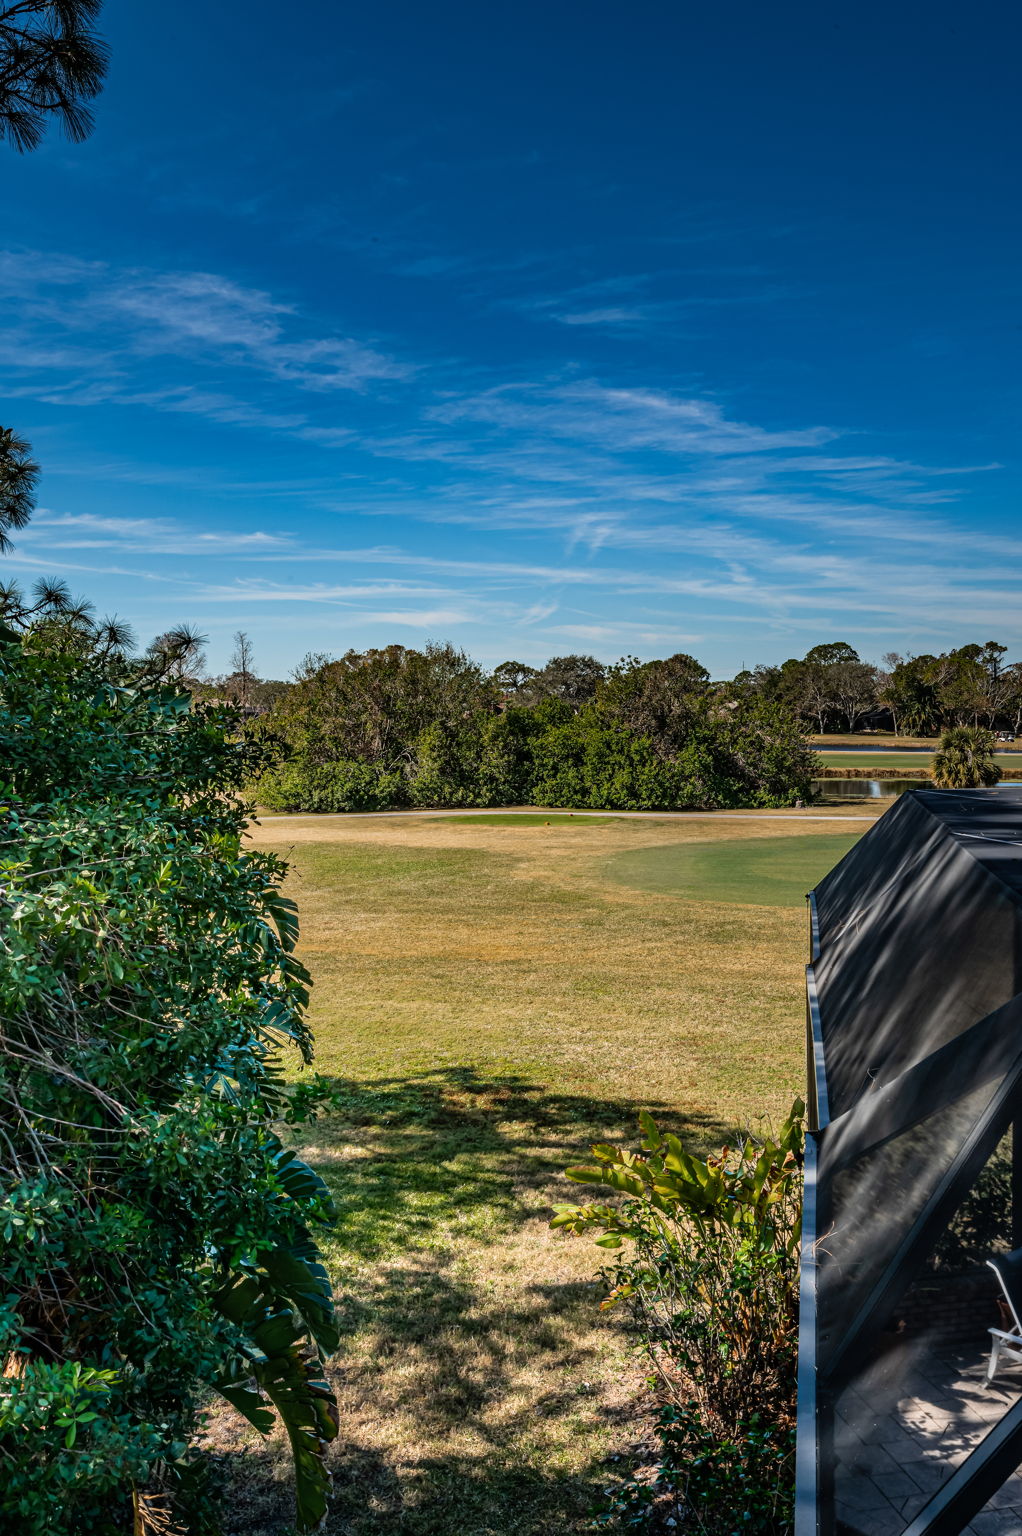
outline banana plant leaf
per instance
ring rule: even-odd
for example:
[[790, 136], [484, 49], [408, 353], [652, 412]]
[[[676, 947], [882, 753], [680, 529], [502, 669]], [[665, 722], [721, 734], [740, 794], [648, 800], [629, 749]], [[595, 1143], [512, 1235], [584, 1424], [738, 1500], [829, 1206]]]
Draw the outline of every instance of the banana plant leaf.
[[[232, 1369], [214, 1385], [261, 1433], [268, 1433], [275, 1421], [272, 1404], [289, 1437], [294, 1457], [298, 1530], [315, 1531], [325, 1518], [330, 1481], [324, 1458], [327, 1444], [337, 1437], [339, 1426], [337, 1402], [324, 1374], [324, 1358], [337, 1348], [339, 1340], [329, 1280], [309, 1233], [301, 1227], [294, 1244], [260, 1256], [259, 1263], [243, 1267], [214, 1296], [217, 1309], [242, 1332], [246, 1342]], [[305, 1167], [288, 1154], [287, 1171], [297, 1178]]]

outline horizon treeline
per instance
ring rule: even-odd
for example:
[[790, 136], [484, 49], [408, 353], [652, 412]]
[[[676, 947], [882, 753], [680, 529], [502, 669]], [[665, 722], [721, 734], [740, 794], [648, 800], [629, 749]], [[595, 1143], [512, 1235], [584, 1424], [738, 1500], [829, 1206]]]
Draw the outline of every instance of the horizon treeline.
[[283, 760], [252, 787], [260, 804], [281, 811], [341, 811], [526, 804], [602, 809], [664, 809], [787, 805], [809, 797], [816, 764], [795, 716], [784, 703], [726, 684], [714, 684], [698, 661], [685, 653], [645, 664], [629, 657], [609, 668], [589, 656], [554, 657], [542, 670], [509, 661], [489, 673], [451, 644], [429, 644], [419, 651], [397, 645], [348, 654], [336, 660], [313, 656], [248, 728], [275, 745]]
[[[812, 734], [852, 733], [864, 723], [901, 733], [934, 736], [955, 725], [979, 725], [1022, 732], [1022, 662], [1006, 663], [1007, 647], [989, 640], [936, 654], [905, 655], [888, 652], [879, 666], [863, 660], [846, 642], [831, 642], [813, 647], [802, 657], [740, 671], [733, 679], [711, 683], [708, 672], [692, 657], [685, 657], [711, 689], [730, 690], [733, 696], [757, 697], [783, 706]], [[492, 684], [503, 704], [532, 708], [546, 699], [562, 699], [574, 707], [588, 701], [613, 677], [644, 664], [629, 656], [609, 666], [590, 655], [576, 654], [552, 658], [541, 669], [515, 660], [504, 661], [488, 673], [478, 667], [479, 675]], [[333, 662], [327, 655], [309, 655], [290, 681], [262, 679], [254, 672], [251, 642], [241, 633], [237, 634], [231, 673], [192, 684], [202, 693], [227, 699], [252, 715], [270, 710], [317, 671]], [[345, 659], [403, 652], [405, 647], [392, 646], [360, 653], [349, 651]], [[465, 657], [457, 648], [431, 646], [427, 650], [447, 649]], [[667, 665], [672, 658], [644, 665]]]
[[1006, 663], [1007, 648], [995, 641], [967, 645], [939, 655], [887, 655], [881, 667], [865, 661], [845, 641], [822, 644], [777, 666], [760, 666], [716, 682], [698, 660], [684, 653], [647, 663], [628, 656], [609, 666], [584, 653], [553, 657], [541, 668], [511, 659], [488, 671], [450, 643], [431, 643], [418, 650], [399, 645], [349, 652], [339, 658], [310, 654], [289, 682], [262, 680], [255, 674], [251, 643], [239, 632], [231, 674], [194, 687], [200, 694], [229, 699], [248, 717], [248, 728], [274, 742], [281, 761], [252, 788], [262, 806], [281, 811], [333, 811], [526, 804], [602, 809], [666, 809], [788, 805], [810, 798], [819, 767], [805, 736], [852, 731], [864, 726], [928, 736], [962, 724], [1019, 730], [1022, 725], [1022, 663]]
[[1022, 725], [1022, 662], [1006, 664], [1007, 647], [993, 640], [983, 644], [973, 643], [936, 655], [926, 653], [916, 656], [887, 652], [880, 667], [863, 661], [848, 643], [837, 642], [815, 646], [802, 659], [791, 659], [778, 666], [760, 666], [737, 674], [734, 687], [787, 706], [814, 733], [853, 732], [861, 723], [889, 723], [896, 734], [936, 735], [948, 728], [965, 725], [1007, 728], [1017, 733]]

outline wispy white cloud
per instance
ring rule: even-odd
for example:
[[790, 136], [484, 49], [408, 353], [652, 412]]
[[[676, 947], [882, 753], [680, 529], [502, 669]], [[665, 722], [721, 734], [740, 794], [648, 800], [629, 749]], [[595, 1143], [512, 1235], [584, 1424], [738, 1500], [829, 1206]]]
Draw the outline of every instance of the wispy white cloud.
[[[677, 331], [680, 325], [691, 327], [703, 313], [721, 309], [775, 303], [791, 296], [775, 282], [765, 280], [763, 272], [746, 269], [727, 273], [720, 269], [684, 270], [670, 269], [661, 271], [624, 272], [582, 283], [570, 283], [537, 292], [534, 287], [496, 298], [497, 307], [511, 308], [535, 320], [571, 326], [591, 326], [633, 334]], [[722, 278], [732, 279], [718, 292]], [[735, 276], [745, 281], [735, 287]], [[533, 286], [538, 274], [531, 273]]]
[[451, 608], [439, 608], [415, 611], [409, 610], [379, 610], [360, 613], [361, 621], [366, 624], [392, 626], [399, 629], [406, 627], [441, 634], [449, 627], [462, 625], [471, 622], [473, 615], [469, 612]]
[[661, 391], [607, 387], [594, 379], [567, 383], [503, 385], [436, 405], [429, 414], [438, 422], [472, 421], [507, 430], [539, 432], [546, 439], [578, 441], [598, 449], [629, 453], [648, 450], [678, 454], [756, 453], [823, 445], [840, 435], [826, 426], [774, 431], [729, 418], [720, 404], [704, 397], [671, 395]]
[[212, 558], [232, 554], [263, 555], [271, 553], [276, 557], [294, 545], [286, 536], [261, 530], [214, 530], [207, 528], [194, 528], [170, 519], [138, 518], [84, 513], [70, 514], [39, 508], [26, 528], [18, 532], [17, 549], [40, 547], [54, 552], [90, 548], [115, 548], [124, 552], [177, 555]]
[[[794, 638], [853, 625], [858, 634], [896, 635], [906, 613], [940, 635], [972, 624], [1022, 635], [1009, 574], [1022, 556], [1022, 536], [981, 525], [968, 511], [968, 488], [1001, 472], [993, 461], [927, 464], [912, 456], [869, 451], [863, 435], [777, 411], [772, 418], [688, 382], [669, 388], [648, 383], [636, 363], [621, 376], [572, 362], [512, 380], [481, 364], [466, 372], [449, 359], [427, 366], [390, 345], [314, 320], [287, 296], [212, 273], [120, 270], [95, 262], [10, 256], [0, 259], [0, 296], [14, 317], [0, 348], [11, 394], [82, 412], [107, 408], [202, 420], [247, 434], [250, 445], [274, 437], [274, 455], [291, 455], [278, 481], [264, 462], [234, 477], [175, 456], [184, 421], [161, 424], [174, 449], [157, 466], [109, 461], [101, 448], [84, 470], [94, 481], [175, 487], [176, 517], [130, 517], [61, 510], [41, 512], [18, 542], [24, 569], [69, 568], [86, 550], [107, 551], [110, 571], [152, 579], [154, 567], [205, 612], [264, 613], [283, 627], [288, 604], [336, 627], [487, 630], [539, 651], [569, 641], [603, 647], [695, 646], [710, 626], [755, 623]], [[535, 299], [535, 313], [576, 328], [580, 350], [588, 329], [631, 325], [651, 314], [645, 276]], [[425, 553], [376, 541], [382, 519]]]
[[231, 362], [247, 364], [300, 388], [318, 390], [363, 389], [370, 380], [407, 379], [416, 369], [348, 336], [324, 336], [288, 339], [286, 328], [295, 315], [295, 307], [275, 302], [268, 293], [243, 287], [215, 274], [193, 272], [115, 276], [111, 282], [91, 291], [90, 300], [98, 313], [128, 319], [132, 347], [146, 354], [212, 354]]
[[642, 320], [646, 312], [640, 307], [617, 307], [598, 308], [582, 311], [560, 313], [554, 317], [563, 324], [571, 326], [604, 326], [629, 325]]
[[[292, 303], [214, 273], [195, 271], [166, 272], [125, 269], [36, 252], [0, 252], [0, 303], [9, 305], [10, 315], [0, 347], [0, 364], [12, 374], [11, 391], [50, 403], [79, 406], [128, 405], [203, 417], [214, 422], [300, 436], [330, 446], [346, 440], [349, 435], [337, 421], [319, 421], [298, 404], [302, 397], [355, 394], [412, 380], [419, 366], [380, 348], [373, 340], [318, 326]], [[273, 402], [225, 387], [228, 378], [248, 379], [256, 389], [274, 386]], [[182, 375], [152, 386], [153, 368], [162, 359]]]
[[309, 584], [296, 583], [292, 584], [258, 582], [253, 580], [243, 580], [230, 584], [205, 586], [194, 594], [201, 600], [214, 602], [325, 603], [361, 601], [383, 597], [399, 598], [442, 597], [452, 594], [449, 587], [396, 580], [342, 584], [317, 583]]
[[672, 646], [697, 643], [704, 637], [700, 634], [667, 627], [622, 621], [617, 623], [591, 624], [561, 624], [548, 627], [549, 634], [602, 646], [611, 643]]

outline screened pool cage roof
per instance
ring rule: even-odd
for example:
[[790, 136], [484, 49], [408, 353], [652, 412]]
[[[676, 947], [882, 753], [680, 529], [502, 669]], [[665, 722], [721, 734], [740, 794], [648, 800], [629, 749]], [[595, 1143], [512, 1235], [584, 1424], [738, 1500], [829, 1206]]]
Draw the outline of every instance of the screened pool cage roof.
[[1022, 786], [970, 791], [916, 790], [903, 795], [810, 895], [811, 961], [806, 973], [809, 1101], [801, 1301], [796, 1536], [951, 1536], [1022, 1536], [1022, 1366], [1007, 1360], [987, 1384], [988, 1329], [1010, 1327], [988, 1259], [1022, 1245], [1022, 1162], [1010, 1133], [1022, 1100]]

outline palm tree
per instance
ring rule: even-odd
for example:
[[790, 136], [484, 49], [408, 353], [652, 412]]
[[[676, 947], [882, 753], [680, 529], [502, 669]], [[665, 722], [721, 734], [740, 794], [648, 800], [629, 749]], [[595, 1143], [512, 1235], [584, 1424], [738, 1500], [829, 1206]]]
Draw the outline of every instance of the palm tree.
[[933, 763], [933, 777], [937, 787], [947, 789], [988, 787], [997, 783], [1001, 776], [1001, 769], [994, 761], [995, 741], [993, 733], [985, 728], [960, 726], [948, 729], [940, 739]]
[[39, 472], [38, 466], [30, 457], [30, 445], [11, 429], [0, 427], [0, 554], [11, 546], [7, 530], [23, 528], [28, 522], [35, 505], [35, 490]]
[[169, 631], [155, 637], [147, 649], [146, 658], [150, 666], [159, 677], [180, 682], [194, 681], [202, 672], [204, 664], [204, 655], [207, 639], [190, 625], [181, 624]]
[[[92, 129], [92, 115], [85, 104], [101, 91], [108, 60], [107, 47], [91, 28], [99, 14], [103, 0], [0, 0], [0, 141], [6, 138], [18, 152], [38, 148], [50, 119], [57, 117], [70, 140], [80, 143]], [[29, 445], [10, 429], [0, 428], [0, 554], [10, 548], [8, 529], [25, 527], [33, 509], [38, 467], [30, 458]]]
[[56, 116], [69, 139], [80, 143], [92, 129], [92, 114], [84, 103], [95, 97], [102, 88], [108, 57], [106, 46], [91, 28], [101, 9], [102, 0], [0, 0], [0, 139], [7, 138], [15, 149], [22, 152], [38, 147], [49, 121]]

